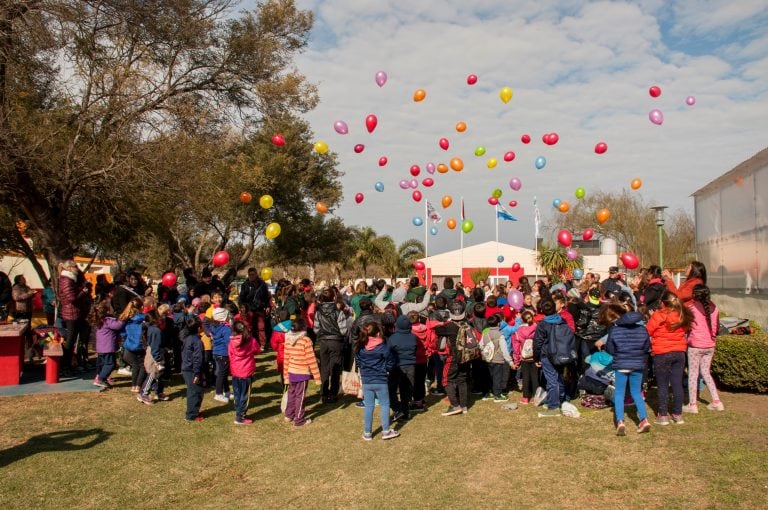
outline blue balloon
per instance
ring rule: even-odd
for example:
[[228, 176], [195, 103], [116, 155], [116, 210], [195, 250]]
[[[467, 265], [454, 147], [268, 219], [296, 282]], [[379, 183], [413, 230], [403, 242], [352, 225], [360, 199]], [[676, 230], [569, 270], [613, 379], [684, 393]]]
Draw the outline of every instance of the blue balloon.
[[430, 228], [429, 231], [431, 235], [437, 235], [438, 233], [438, 228], [434, 226]]
[[583, 269], [579, 268], [577, 268], [573, 270], [573, 277], [578, 280], [582, 279], [584, 275], [584, 273]]
[[377, 181], [375, 184], [375, 190], [378, 192], [383, 192], [384, 190], [384, 183], [380, 181]]
[[539, 168], [539, 170], [544, 168], [546, 164], [546, 160], [543, 156], [539, 156], [535, 161], [535, 165], [538, 170]]
[[423, 225], [423, 220], [421, 217], [417, 216], [414, 216], [412, 220], [413, 225], [418, 227]]
[[504, 261], [504, 257], [503, 255], [499, 255], [497, 258], [497, 260], [500, 264], [501, 263]]
[[561, 200], [557, 198], [553, 200], [552, 204], [554, 208], [558, 208], [561, 202]]

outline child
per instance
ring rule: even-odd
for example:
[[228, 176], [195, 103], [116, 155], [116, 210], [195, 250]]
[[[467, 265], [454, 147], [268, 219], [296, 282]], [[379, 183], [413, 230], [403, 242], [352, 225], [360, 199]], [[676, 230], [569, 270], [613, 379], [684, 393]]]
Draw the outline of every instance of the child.
[[96, 330], [96, 350], [98, 357], [97, 363], [98, 369], [97, 374], [94, 380], [93, 384], [103, 388], [111, 388], [111, 383], [110, 373], [115, 369], [115, 353], [117, 350], [117, 340], [118, 334], [123, 328], [125, 323], [116, 319], [113, 314], [111, 305], [109, 300], [105, 300], [99, 303], [92, 310], [89, 317], [89, 322]]
[[215, 395], [214, 400], [221, 402], [227, 402], [234, 397], [230, 395], [228, 379], [230, 370], [229, 365], [228, 346], [232, 332], [229, 322], [229, 311], [225, 308], [215, 308], [212, 314], [213, 324], [206, 322], [204, 324], [204, 328], [206, 332], [212, 340], [212, 351], [213, 357], [216, 367]]
[[286, 384], [283, 377], [284, 361], [284, 356], [285, 334], [291, 331], [292, 323], [289, 316], [289, 311], [282, 309], [277, 312], [278, 323], [273, 328], [270, 340], [270, 346], [276, 353], [276, 362], [278, 375], [279, 375], [281, 384]]
[[307, 335], [306, 322], [300, 317], [294, 320], [291, 326], [291, 331], [285, 333], [284, 352], [284, 360], [282, 377], [289, 385], [287, 392], [287, 404], [285, 410], [285, 421], [292, 422], [295, 427], [302, 426], [311, 423], [311, 419], [305, 418], [304, 400], [309, 379], [314, 379], [316, 385], [320, 385], [320, 374], [311, 339]]
[[510, 367], [514, 365], [506, 340], [499, 329], [500, 319], [500, 314], [493, 314], [487, 318], [487, 324], [488, 328], [483, 331], [480, 344], [484, 352], [484, 359], [487, 363], [490, 378], [492, 382], [492, 390], [494, 402], [498, 403], [508, 401], [508, 396], [505, 392], [507, 387], [510, 371]]
[[466, 335], [473, 335], [472, 328], [465, 319], [465, 306], [461, 301], [452, 302], [449, 308], [449, 317], [450, 321], [440, 326], [435, 329], [437, 337], [446, 339], [449, 353], [445, 361], [445, 366], [442, 376], [445, 383], [445, 388], [450, 404], [447, 410], [440, 414], [443, 416], [451, 416], [466, 413], [468, 409], [468, 382], [471, 372], [471, 362], [465, 360], [459, 349], [458, 335], [461, 331], [465, 331]]
[[425, 410], [424, 400], [426, 395], [426, 382], [428, 358], [428, 329], [426, 325], [421, 323], [421, 317], [419, 312], [411, 311], [406, 315], [411, 323], [411, 332], [417, 337], [416, 352], [416, 362], [414, 371], [413, 400], [410, 407], [410, 411], [420, 412]]
[[203, 345], [200, 337], [201, 325], [200, 319], [193, 315], [186, 321], [184, 330], [186, 334], [182, 345], [181, 360], [181, 371], [187, 386], [187, 402], [185, 420], [198, 422], [204, 419], [200, 413], [200, 409], [203, 398], [203, 388], [202, 384], [204, 361]]
[[699, 373], [709, 389], [712, 401], [707, 407], [709, 410], [724, 411], [724, 406], [720, 400], [714, 381], [710, 373], [710, 368], [715, 349], [717, 329], [719, 324], [719, 311], [716, 305], [711, 301], [709, 288], [702, 284], [697, 284], [693, 290], [693, 300], [687, 303], [695, 319], [688, 336], [688, 376], [689, 404], [683, 407], [683, 412], [698, 414], [697, 398]]
[[138, 393], [146, 378], [146, 373], [144, 366], [145, 347], [142, 339], [143, 335], [143, 324], [145, 316], [141, 312], [143, 305], [142, 298], [134, 298], [128, 303], [118, 319], [124, 322], [123, 360], [131, 367], [131, 392]]
[[675, 294], [666, 290], [661, 296], [661, 307], [652, 314], [646, 327], [651, 338], [651, 345], [653, 356], [653, 367], [657, 382], [658, 412], [655, 422], [660, 425], [664, 426], [669, 424], [668, 408], [668, 390], [671, 383], [673, 396], [673, 406], [671, 416], [673, 422], [678, 425], [683, 424], [682, 409], [684, 395], [683, 388], [683, 375], [687, 345], [686, 335], [690, 328], [693, 321], [693, 316], [690, 310], [681, 303]]
[[623, 437], [626, 433], [624, 419], [625, 395], [628, 384], [631, 396], [636, 406], [639, 422], [637, 430], [638, 434], [650, 431], [651, 426], [647, 419], [647, 412], [641, 388], [645, 364], [650, 347], [650, 339], [647, 331], [643, 325], [641, 313], [634, 311], [627, 311], [625, 307], [617, 304], [609, 304], [601, 310], [600, 322], [609, 326], [608, 335], [605, 345], [605, 351], [613, 356], [612, 366], [615, 372], [615, 387], [614, 408], [616, 424], [616, 434]]
[[555, 365], [550, 358], [553, 353], [549, 352], [549, 348], [557, 334], [564, 335], [573, 333], [557, 312], [555, 302], [549, 297], [540, 299], [539, 306], [544, 318], [537, 326], [534, 337], [533, 347], [534, 351], [534, 361], [540, 363], [546, 381], [547, 399], [547, 410], [538, 412], [538, 417], [552, 417], [561, 416], [560, 406], [565, 401], [566, 391], [563, 376], [565, 365]]
[[[201, 330], [201, 340], [203, 345], [204, 353], [203, 385], [208, 388], [213, 384], [215, 368], [213, 356], [213, 343], [211, 338], [203, 327]], [[196, 308], [201, 324], [205, 324], [207, 320], [212, 320], [212, 315], [213, 309], [210, 303], [199, 298], [194, 298], [193, 304]], [[198, 303], [195, 305], [195, 300]], [[207, 298], [208, 296], [202, 296]]]
[[234, 424], [239, 425], [252, 425], [253, 420], [246, 418], [250, 394], [252, 379], [256, 366], [254, 357], [259, 351], [257, 344], [242, 321], [236, 321], [232, 327], [232, 333], [228, 347], [228, 355], [232, 377], [232, 383], [235, 407], [235, 417]]
[[414, 392], [416, 355], [418, 341], [416, 336], [412, 333], [412, 326], [411, 321], [407, 315], [401, 315], [396, 320], [396, 331], [387, 340], [387, 345], [396, 361], [396, 365], [389, 373], [388, 383], [390, 403], [395, 412], [394, 421], [410, 419], [410, 403]]
[[539, 365], [533, 361], [533, 340], [537, 325], [534, 319], [534, 312], [530, 310], [526, 310], [520, 315], [524, 324], [519, 327], [512, 338], [513, 342], [513, 360], [514, 364], [519, 366], [522, 379], [522, 390], [523, 396], [519, 401], [520, 404], [527, 405], [536, 392], [539, 387]]
[[169, 397], [163, 393], [163, 384], [160, 379], [160, 375], [164, 369], [165, 365], [165, 350], [163, 346], [162, 332], [160, 328], [161, 319], [156, 310], [151, 310], [145, 316], [147, 324], [146, 336], [147, 342], [147, 348], [144, 360], [144, 368], [147, 374], [147, 377], [141, 392], [136, 396], [138, 401], [151, 406], [153, 402], [149, 395], [153, 388], [155, 389], [157, 400], [169, 401]]
[[354, 346], [355, 357], [357, 366], [360, 370], [364, 400], [364, 428], [362, 439], [366, 441], [372, 441], [372, 424], [375, 404], [375, 400], [379, 399], [382, 425], [382, 440], [389, 440], [397, 437], [401, 434], [394, 429], [390, 429], [390, 411], [388, 387], [388, 373], [395, 365], [395, 361], [384, 341], [384, 330], [377, 322], [372, 322], [361, 328], [360, 334]]

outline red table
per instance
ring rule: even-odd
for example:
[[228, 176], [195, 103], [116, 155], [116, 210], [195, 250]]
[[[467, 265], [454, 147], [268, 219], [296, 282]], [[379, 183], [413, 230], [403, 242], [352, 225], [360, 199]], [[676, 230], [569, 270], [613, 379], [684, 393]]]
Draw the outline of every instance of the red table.
[[23, 370], [25, 341], [24, 334], [29, 324], [0, 324], [0, 386], [17, 385], [20, 383], [20, 377]]

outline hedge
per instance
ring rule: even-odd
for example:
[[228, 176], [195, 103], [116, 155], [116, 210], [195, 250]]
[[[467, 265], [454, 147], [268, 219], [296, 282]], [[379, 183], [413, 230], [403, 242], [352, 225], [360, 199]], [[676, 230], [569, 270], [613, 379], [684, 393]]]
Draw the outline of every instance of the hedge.
[[768, 392], [768, 335], [760, 332], [752, 335], [722, 335], [717, 338], [717, 343], [711, 371], [714, 377], [723, 385], [732, 389], [752, 391], [762, 393]]

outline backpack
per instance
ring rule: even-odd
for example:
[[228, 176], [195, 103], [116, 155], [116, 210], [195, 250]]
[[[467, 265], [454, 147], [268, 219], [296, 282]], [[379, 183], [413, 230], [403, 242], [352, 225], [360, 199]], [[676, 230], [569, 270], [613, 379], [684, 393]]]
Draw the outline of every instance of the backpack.
[[548, 339], [547, 352], [548, 358], [553, 365], [558, 366], [567, 365], [577, 360], [576, 343], [574, 333], [566, 323], [552, 324], [549, 332]]
[[458, 364], [466, 363], [480, 357], [481, 353], [480, 344], [473, 328], [467, 323], [462, 323], [459, 327], [456, 338], [456, 348], [458, 352]]
[[496, 350], [493, 341], [489, 339], [488, 342], [483, 345], [482, 349], [481, 354], [483, 361], [488, 363], [492, 361], [494, 357]]
[[529, 338], [525, 340], [521, 349], [521, 359], [527, 360], [532, 359], [534, 355], [533, 338]]

